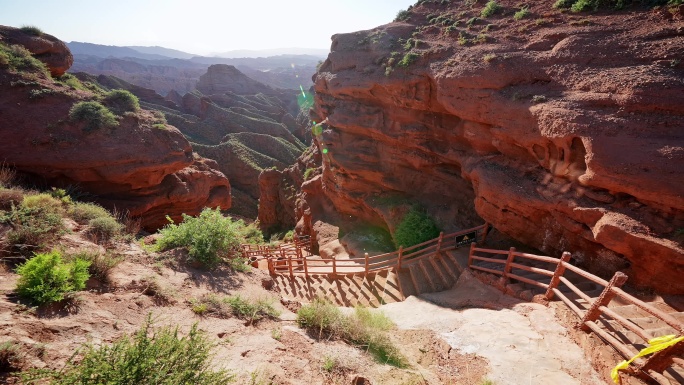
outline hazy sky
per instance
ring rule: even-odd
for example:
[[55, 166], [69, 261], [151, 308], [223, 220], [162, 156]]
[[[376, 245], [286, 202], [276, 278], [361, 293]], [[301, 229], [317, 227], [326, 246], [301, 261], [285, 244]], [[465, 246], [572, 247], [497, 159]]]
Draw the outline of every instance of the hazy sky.
[[259, 49], [301, 47], [329, 49], [330, 37], [336, 33], [369, 29], [392, 21], [399, 10], [405, 9], [417, 0], [190, 0], [30, 0], [0, 0], [0, 24], [18, 27], [24, 25], [34, 25], [64, 41], [77, 41], [111, 45], [157, 45], [197, 54], [206, 54], [237, 49]]

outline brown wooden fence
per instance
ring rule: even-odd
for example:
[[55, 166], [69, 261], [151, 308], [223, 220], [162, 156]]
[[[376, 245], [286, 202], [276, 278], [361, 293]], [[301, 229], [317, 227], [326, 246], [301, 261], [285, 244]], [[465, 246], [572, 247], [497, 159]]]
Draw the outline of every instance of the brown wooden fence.
[[366, 275], [396, 268], [399, 269], [415, 263], [441, 252], [451, 250], [463, 245], [467, 245], [474, 241], [483, 241], [486, 237], [490, 225], [486, 224], [477, 227], [448, 234], [440, 233], [439, 237], [416, 245], [388, 253], [372, 256], [367, 253], [361, 258], [338, 259], [334, 257], [327, 259], [323, 259], [319, 257], [308, 257], [302, 251], [303, 245], [310, 240], [302, 240], [298, 243], [281, 245], [273, 248], [251, 245], [243, 245], [243, 256], [251, 261], [267, 260], [269, 271], [273, 274], [288, 275], [292, 277], [296, 275], [312, 276], [317, 275], [339, 276], [344, 275]]
[[[472, 269], [502, 276], [506, 280], [512, 279], [545, 289], [545, 297], [550, 300], [555, 296], [564, 302], [580, 319], [580, 327], [586, 331], [592, 331], [612, 346], [627, 360], [639, 353], [634, 346], [626, 344], [599, 326], [598, 320], [602, 315], [609, 320], [613, 320], [639, 337], [647, 346], [649, 339], [659, 336], [649, 336], [644, 329], [610, 309], [608, 305], [617, 296], [629, 304], [634, 305], [673, 328], [680, 335], [684, 335], [684, 324], [665, 312], [630, 295], [620, 288], [629, 278], [623, 273], [617, 271], [609, 282], [569, 263], [571, 256], [570, 252], [564, 252], [560, 258], [518, 252], [513, 248], [506, 250], [479, 248], [473, 242], [470, 249], [468, 266]], [[662, 385], [671, 384], [661, 373], [674, 364], [684, 368], [684, 360], [680, 357], [684, 352], [684, 341], [669, 348], [654, 354], [645, 359], [638, 359], [630, 369], [631, 374], [645, 373]], [[599, 297], [594, 300], [564, 276], [567, 269], [587, 280], [604, 287]], [[560, 284], [564, 285], [589, 305], [588, 309], [582, 309], [559, 289]], [[548, 282], [537, 281], [511, 273], [512, 269], [519, 269], [549, 277]], [[555, 265], [555, 270], [550, 270], [517, 263], [524, 261], [535, 261]], [[482, 261], [497, 266], [483, 267], [475, 265], [474, 261]]]

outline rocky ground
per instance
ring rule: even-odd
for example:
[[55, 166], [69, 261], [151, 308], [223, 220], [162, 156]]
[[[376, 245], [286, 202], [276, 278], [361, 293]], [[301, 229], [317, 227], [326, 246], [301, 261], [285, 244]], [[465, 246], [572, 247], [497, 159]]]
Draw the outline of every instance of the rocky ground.
[[[553, 310], [542, 305], [520, 302], [481, 283], [466, 273], [452, 290], [420, 297], [411, 297], [404, 302], [380, 307], [397, 325], [391, 337], [411, 363], [407, 370], [376, 363], [370, 355], [341, 341], [318, 340], [296, 326], [294, 313], [299, 305], [282, 299], [277, 291], [268, 290], [270, 278], [265, 272], [255, 269], [247, 273], [236, 273], [226, 266], [210, 272], [189, 267], [179, 262], [185, 253], [178, 250], [160, 254], [146, 252], [136, 243], [116, 243], [110, 248], [125, 259], [111, 271], [108, 284], [90, 280], [88, 290], [80, 293], [77, 309], [71, 312], [49, 308], [30, 308], [20, 304], [13, 291], [18, 277], [6, 264], [0, 272], [0, 342], [13, 341], [20, 343], [22, 350], [21, 368], [59, 368], [83, 343], [106, 344], [138, 329], [148, 314], [152, 314], [156, 326], [177, 325], [184, 333], [195, 323], [216, 342], [214, 365], [234, 370], [240, 384], [350, 384], [355, 377], [362, 377], [374, 384], [479, 384], [486, 378], [497, 384], [546, 383], [563, 384], [603, 384], [601, 377], [592, 368], [592, 363], [568, 337], [568, 330], [555, 319]], [[251, 324], [234, 317], [224, 318], [197, 315], [191, 309], [190, 301], [205, 294], [232, 295], [236, 294], [255, 299], [270, 299], [282, 313], [278, 318]], [[85, 239], [77, 229], [59, 241], [65, 251], [100, 247]], [[5, 384], [19, 383], [15, 373], [3, 373]], [[335, 362], [329, 370], [324, 369], [326, 362]]]

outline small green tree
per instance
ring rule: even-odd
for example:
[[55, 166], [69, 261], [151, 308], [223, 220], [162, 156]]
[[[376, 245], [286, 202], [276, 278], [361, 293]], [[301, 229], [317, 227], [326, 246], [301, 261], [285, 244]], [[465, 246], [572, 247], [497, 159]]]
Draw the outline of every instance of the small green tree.
[[66, 263], [62, 260], [61, 255], [57, 250], [48, 253], [38, 254], [17, 268], [17, 272], [20, 276], [17, 285], [17, 291], [19, 295], [39, 305], [62, 300], [66, 293], [82, 290], [89, 277], [88, 269], [90, 262], [79, 259]]
[[441, 232], [431, 217], [421, 210], [416, 207], [412, 207], [405, 215], [397, 227], [394, 234], [394, 239], [396, 247], [409, 247], [437, 237]]

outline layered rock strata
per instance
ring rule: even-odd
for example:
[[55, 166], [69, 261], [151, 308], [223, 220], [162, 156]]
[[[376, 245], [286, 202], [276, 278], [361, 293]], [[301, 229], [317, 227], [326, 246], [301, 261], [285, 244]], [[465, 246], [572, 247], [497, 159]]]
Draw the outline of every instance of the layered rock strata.
[[[570, 250], [574, 262], [607, 277], [619, 270], [629, 274], [631, 285], [649, 287], [668, 293], [684, 293], [684, 252], [682, 234], [684, 225], [684, 63], [677, 59], [684, 56], [684, 14], [683, 8], [661, 9], [637, 8], [588, 14], [562, 13], [544, 1], [530, 5], [526, 18], [515, 21], [516, 2], [502, 0], [499, 12], [485, 19], [471, 2], [454, 1], [447, 4], [425, 1], [409, 10], [408, 19], [365, 31], [334, 36], [330, 54], [315, 77], [316, 105], [312, 119], [326, 122], [314, 142], [323, 151], [320, 183], [321, 199], [329, 200], [339, 214], [391, 227], [384, 203], [393, 193], [421, 204], [446, 230], [486, 221], [505, 234], [554, 256]], [[310, 231], [315, 218], [302, 218], [300, 228]]]

